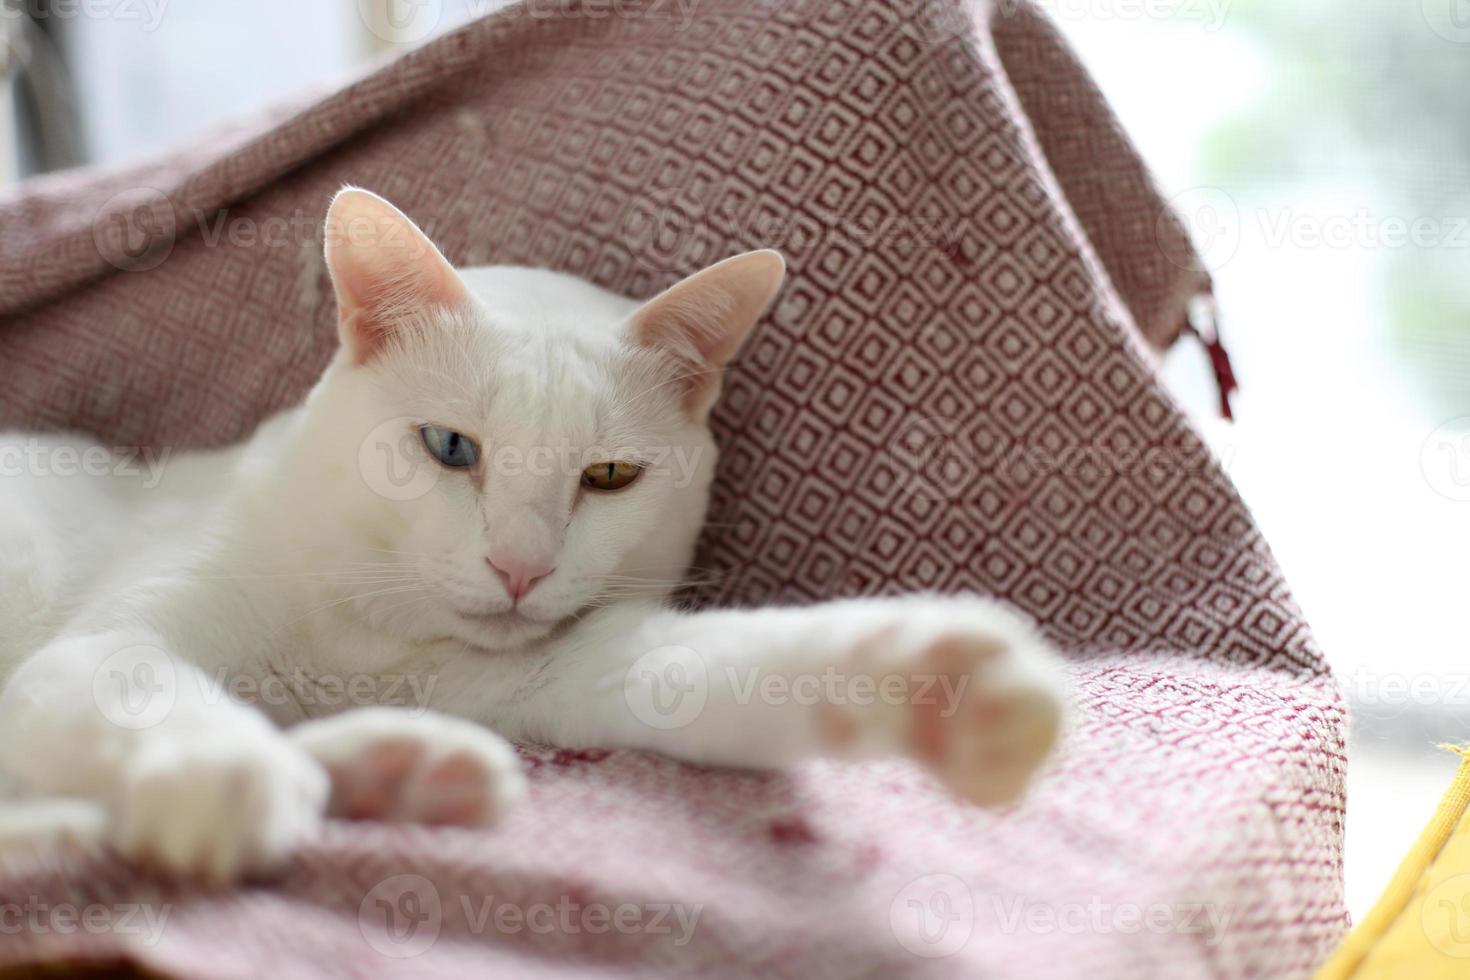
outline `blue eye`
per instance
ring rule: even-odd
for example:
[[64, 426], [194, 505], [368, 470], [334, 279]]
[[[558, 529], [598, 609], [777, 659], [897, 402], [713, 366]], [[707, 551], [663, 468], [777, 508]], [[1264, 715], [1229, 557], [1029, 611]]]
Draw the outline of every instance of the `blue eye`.
[[456, 468], [469, 467], [477, 461], [479, 453], [478, 447], [474, 441], [458, 432], [435, 425], [423, 425], [420, 430], [423, 441], [430, 454], [445, 466]]

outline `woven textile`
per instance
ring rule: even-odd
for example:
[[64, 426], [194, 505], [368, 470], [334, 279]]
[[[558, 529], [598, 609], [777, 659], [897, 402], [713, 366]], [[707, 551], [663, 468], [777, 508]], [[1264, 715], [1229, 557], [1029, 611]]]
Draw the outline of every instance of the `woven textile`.
[[[1234, 490], [1153, 376], [1152, 357], [1176, 336], [1187, 300], [1207, 285], [1193, 252], [1098, 93], [1045, 19], [1017, 0], [982, 9], [956, 0], [721, 0], [510, 7], [413, 51], [340, 92], [128, 171], [67, 174], [34, 181], [0, 203], [0, 426], [87, 430], [116, 445], [217, 446], [304, 394], [335, 345], [334, 302], [320, 258], [319, 227], [332, 192], [349, 181], [384, 194], [420, 222], [454, 262], [549, 265], [641, 297], [742, 248], [779, 247], [791, 262], [789, 284], [734, 366], [715, 420], [726, 469], [699, 557], [706, 602], [747, 604], [929, 589], [997, 594], [1031, 613], [1070, 659], [1078, 706], [1061, 755], [1025, 803], [1000, 813], [955, 805], [909, 765], [808, 765], [787, 776], [705, 771], [650, 756], [526, 749], [530, 798], [493, 832], [335, 824], [274, 886], [205, 896], [111, 863], [58, 851], [0, 871], [0, 909], [70, 904], [113, 910], [110, 929], [62, 931], [45, 917], [0, 939], [0, 962], [130, 955], [153, 969], [191, 976], [985, 976], [1291, 976], [1308, 974], [1342, 934], [1343, 710], [1335, 685], [1265, 545]], [[114, 910], [137, 903], [167, 918], [155, 933]]]

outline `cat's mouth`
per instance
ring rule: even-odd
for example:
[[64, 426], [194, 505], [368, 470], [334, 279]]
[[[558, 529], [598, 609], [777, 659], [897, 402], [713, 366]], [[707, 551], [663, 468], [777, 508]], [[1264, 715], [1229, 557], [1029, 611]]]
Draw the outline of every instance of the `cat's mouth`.
[[515, 609], [508, 609], [497, 612], [470, 611], [455, 607], [454, 614], [469, 630], [473, 637], [462, 634], [462, 638], [494, 652], [542, 641], [562, 630], [579, 618], [578, 612], [556, 616], [538, 615]]
[[480, 627], [508, 629], [545, 629], [555, 625], [560, 619], [539, 617], [513, 608], [496, 612], [469, 611], [457, 608], [453, 611], [464, 621]]
[[469, 622], [486, 625], [509, 624], [521, 624], [537, 622], [536, 620], [514, 609], [505, 610], [497, 612], [480, 612], [455, 609], [456, 615]]

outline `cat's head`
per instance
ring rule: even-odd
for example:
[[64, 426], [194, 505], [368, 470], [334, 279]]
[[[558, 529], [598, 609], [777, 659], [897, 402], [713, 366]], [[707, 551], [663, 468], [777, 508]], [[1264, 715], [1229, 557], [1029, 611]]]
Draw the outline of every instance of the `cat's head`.
[[713, 265], [642, 304], [550, 271], [501, 267], [455, 270], [408, 217], [374, 194], [352, 188], [337, 194], [327, 215], [326, 258], [339, 305], [341, 351], [309, 400], [298, 451], [310, 456], [320, 439], [347, 450], [323, 454], [322, 468], [337, 545], [326, 562], [338, 564], [354, 608], [377, 625], [415, 640], [447, 638], [490, 650], [535, 640], [584, 610], [624, 598], [660, 595], [685, 572], [704, 516], [716, 458], [706, 419], [719, 393], [722, 371], [781, 286], [785, 263], [772, 251], [750, 252]]

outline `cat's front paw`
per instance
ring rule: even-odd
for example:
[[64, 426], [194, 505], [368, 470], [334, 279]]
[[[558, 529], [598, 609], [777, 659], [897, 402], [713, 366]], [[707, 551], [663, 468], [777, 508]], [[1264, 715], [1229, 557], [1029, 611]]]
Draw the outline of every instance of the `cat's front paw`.
[[894, 617], [870, 630], [853, 652], [852, 666], [875, 679], [884, 695], [871, 710], [829, 712], [824, 719], [828, 735], [836, 745], [861, 741], [887, 743], [928, 766], [956, 796], [983, 805], [1000, 805], [1017, 800], [1054, 746], [1062, 728], [1063, 700], [1057, 657], [1029, 625], [1004, 608], [982, 600], [914, 600], [897, 605]]
[[221, 883], [277, 872], [296, 847], [317, 833], [325, 807], [328, 786], [325, 772], [311, 758], [271, 728], [248, 725], [225, 725], [196, 732], [146, 740], [125, 763], [118, 797], [114, 802], [109, 836], [112, 846], [127, 858], [160, 866], [177, 875]]
[[294, 740], [325, 766], [332, 780], [330, 814], [347, 818], [458, 826], [483, 826], [494, 822], [523, 791], [524, 783], [515, 752], [505, 740], [471, 721], [434, 714], [414, 714], [394, 708], [369, 708], [302, 725], [291, 733]]

